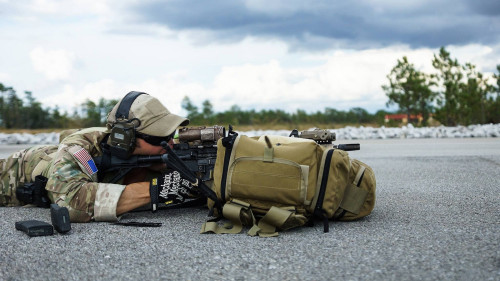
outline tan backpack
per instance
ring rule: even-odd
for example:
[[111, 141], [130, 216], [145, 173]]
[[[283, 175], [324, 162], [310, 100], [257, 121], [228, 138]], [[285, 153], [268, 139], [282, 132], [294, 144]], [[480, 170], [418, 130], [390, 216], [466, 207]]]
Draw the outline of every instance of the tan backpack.
[[[266, 237], [277, 235], [276, 229], [284, 230], [307, 224], [314, 215], [323, 219], [326, 233], [328, 230], [328, 219], [352, 220], [368, 215], [373, 208], [375, 201], [375, 178], [373, 172], [369, 167], [357, 160], [351, 160], [346, 152], [339, 149], [327, 149], [312, 140], [277, 136], [265, 136], [254, 138], [233, 134], [219, 141], [217, 158], [214, 171], [214, 182], [212, 188], [221, 202], [225, 202], [222, 215], [232, 223], [222, 226], [215, 222], [208, 222], [203, 225], [201, 233], [240, 233], [244, 226], [252, 227], [247, 233], [253, 236], [257, 235]], [[213, 201], [209, 200], [209, 207], [213, 206]]]

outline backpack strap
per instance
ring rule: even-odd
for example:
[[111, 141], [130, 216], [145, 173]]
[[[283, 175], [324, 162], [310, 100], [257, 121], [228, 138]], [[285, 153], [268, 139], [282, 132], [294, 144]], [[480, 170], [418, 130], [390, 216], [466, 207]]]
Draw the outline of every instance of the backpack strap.
[[221, 227], [217, 222], [207, 222], [203, 224], [202, 228], [200, 233], [230, 234], [235, 234], [240, 233], [244, 225], [255, 225], [255, 218], [250, 207], [250, 204], [239, 200], [234, 199], [229, 202], [225, 204], [222, 211], [225, 218], [229, 219], [231, 223], [228, 223]]
[[273, 237], [278, 236], [278, 232], [276, 232], [276, 229], [284, 230], [303, 225], [307, 222], [307, 218], [304, 216], [295, 214], [295, 208], [292, 207], [288, 208], [280, 208], [272, 206], [263, 218], [249, 230], [247, 234], [251, 236], [259, 235], [259, 237]]
[[278, 236], [277, 228], [278, 229], [284, 230], [303, 225], [307, 222], [307, 218], [305, 216], [296, 214], [294, 207], [285, 208], [271, 207], [264, 217], [263, 216], [257, 224], [249, 204], [245, 202], [235, 199], [233, 200], [223, 206], [223, 216], [231, 221], [222, 226], [215, 222], [208, 222], [204, 223], [200, 233], [231, 234], [236, 234], [241, 232], [244, 226], [251, 226], [253, 227], [246, 233], [251, 236], [268, 237], [273, 237]]

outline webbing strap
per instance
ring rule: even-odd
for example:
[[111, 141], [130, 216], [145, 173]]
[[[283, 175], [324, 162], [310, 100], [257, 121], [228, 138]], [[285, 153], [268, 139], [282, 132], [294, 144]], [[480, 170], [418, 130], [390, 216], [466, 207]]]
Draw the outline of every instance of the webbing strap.
[[134, 91], [131, 91], [123, 98], [118, 108], [117, 109], [115, 116], [116, 119], [122, 118], [127, 119], [129, 118], [129, 112], [132, 104], [138, 96], [142, 94], [146, 94], [146, 93]]
[[270, 140], [267, 135], [266, 137], [265, 135], [266, 148], [265, 146], [263, 160], [265, 162], [273, 162], [274, 153], [274, 149]]
[[354, 185], [359, 187], [360, 183], [360, 181], [362, 177], [363, 176], [366, 169], [366, 167], [362, 166], [360, 166], [360, 169], [359, 169], [357, 174], [354, 180], [353, 179], [353, 183]]
[[274, 148], [270, 148], [266, 147], [264, 150], [264, 154], [263, 161], [266, 162], [273, 162], [274, 152]]
[[275, 207], [273, 206], [259, 222], [258, 224], [253, 226], [247, 233], [248, 235], [253, 236], [259, 235], [259, 237], [273, 237], [278, 236], [277, 228], [284, 230], [294, 227], [303, 225], [307, 222], [307, 218], [304, 216], [295, 214], [292, 210], [295, 210], [292, 208], [291, 210]]
[[201, 233], [231, 234], [240, 233], [244, 225], [255, 225], [255, 219], [248, 203], [238, 200], [233, 199], [232, 201], [224, 205], [223, 210], [223, 216], [228, 219], [232, 223], [221, 226], [216, 222], [207, 222], [203, 224], [200, 234]]

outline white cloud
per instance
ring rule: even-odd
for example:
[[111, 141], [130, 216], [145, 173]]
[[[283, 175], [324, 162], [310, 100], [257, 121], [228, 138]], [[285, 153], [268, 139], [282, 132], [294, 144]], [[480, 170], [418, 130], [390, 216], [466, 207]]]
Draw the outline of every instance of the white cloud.
[[6, 86], [9, 86], [4, 83], [8, 83], [11, 78], [11, 75], [7, 74], [9, 73], [4, 73], [0, 72], [0, 83], [3, 83], [5, 87]]
[[[70, 108], [82, 103], [86, 98], [95, 101], [102, 97], [109, 99], [120, 99], [128, 92], [133, 90], [146, 92], [156, 97], [173, 112], [180, 114], [186, 114], [181, 107], [181, 102], [184, 96], [189, 96], [194, 103], [200, 107], [203, 100], [210, 100], [216, 111], [220, 112], [229, 109], [233, 104], [245, 109], [281, 109], [291, 112], [301, 109], [311, 112], [329, 107], [341, 110], [347, 110], [353, 107], [361, 107], [373, 112], [380, 109], [384, 109], [387, 98], [381, 87], [387, 80], [386, 76], [396, 64], [397, 60], [405, 56], [420, 70], [426, 72], [434, 71], [431, 64], [433, 56], [439, 50], [425, 49], [411, 49], [406, 46], [395, 46], [386, 48], [359, 51], [351, 50], [340, 50], [319, 55], [295, 54], [289, 59], [296, 61], [289, 67], [286, 58], [272, 59], [265, 63], [246, 63], [223, 67], [204, 83], [193, 77], [190, 70], [171, 72], [161, 75], [153, 75], [149, 78], [132, 82], [116, 79], [104, 79], [93, 82], [86, 82], [78, 87], [68, 84], [59, 95], [51, 98], [50, 103], [64, 103], [66, 107]], [[477, 61], [483, 61], [483, 56], [477, 55]], [[490, 55], [486, 50], [484, 56]], [[296, 62], [303, 61], [302, 65]]]
[[106, 0], [98, 1], [76, 0], [34, 0], [28, 5], [26, 7], [36, 13], [47, 14], [62, 14], [66, 15], [85, 14], [103, 14], [109, 12], [109, 5]]
[[69, 78], [75, 61], [76, 57], [74, 53], [66, 50], [46, 50], [41, 47], [37, 47], [30, 52], [30, 56], [34, 69], [39, 72], [45, 75], [47, 79], [52, 80], [63, 80]]
[[459, 46], [449, 46], [447, 49], [450, 54], [452, 58], [458, 58], [459, 63], [463, 64], [467, 62], [470, 62], [477, 65], [479, 71], [490, 71], [496, 69], [496, 65], [500, 64], [500, 44], [489, 46], [482, 45], [478, 44], [469, 44], [471, 45]]
[[171, 111], [178, 114], [182, 113], [181, 102], [185, 96], [202, 96], [206, 94], [207, 90], [201, 85], [195, 83], [185, 82], [185, 73], [170, 73], [138, 83], [130, 83], [109, 79], [105, 79], [85, 84], [80, 87], [76, 87], [71, 84], [65, 84], [63, 88], [58, 94], [47, 96], [41, 99], [42, 103], [48, 105], [57, 105], [62, 109], [70, 112], [88, 99], [97, 102], [100, 98], [111, 99], [120, 99], [130, 91], [140, 91], [148, 93], [157, 98]]
[[216, 75], [213, 86], [209, 91], [209, 97], [217, 110], [225, 110], [235, 103], [246, 109], [278, 108], [293, 112], [298, 109], [319, 110], [329, 107], [345, 110], [357, 106], [362, 107], [381, 108], [385, 105], [386, 97], [380, 86], [386, 83], [386, 76], [399, 58], [405, 55], [420, 69], [427, 71], [430, 67], [433, 51], [426, 49], [412, 50], [403, 46], [389, 48], [360, 51], [339, 51], [318, 56], [306, 56], [303, 60], [316, 61], [314, 65], [310, 66], [286, 68], [279, 61], [273, 60], [264, 64], [248, 64], [223, 68], [221, 72]]

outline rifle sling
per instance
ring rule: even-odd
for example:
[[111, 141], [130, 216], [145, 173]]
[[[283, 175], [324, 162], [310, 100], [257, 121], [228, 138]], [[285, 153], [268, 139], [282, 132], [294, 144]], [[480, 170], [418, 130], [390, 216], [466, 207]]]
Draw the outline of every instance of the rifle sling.
[[167, 153], [169, 157], [165, 160], [167, 161], [166, 165], [170, 166], [176, 170], [184, 177], [188, 180], [195, 186], [197, 186], [203, 195], [210, 199], [214, 201], [217, 208], [221, 208], [221, 204], [217, 197], [216, 193], [211, 189], [203, 182], [197, 178], [194, 174], [186, 165], [175, 153], [169, 146], [166, 146]]

